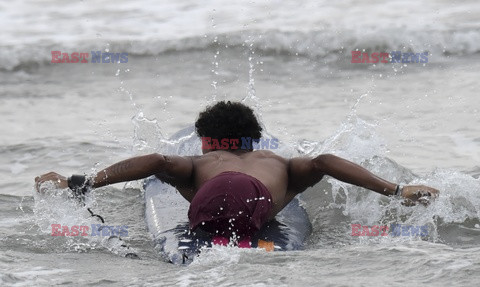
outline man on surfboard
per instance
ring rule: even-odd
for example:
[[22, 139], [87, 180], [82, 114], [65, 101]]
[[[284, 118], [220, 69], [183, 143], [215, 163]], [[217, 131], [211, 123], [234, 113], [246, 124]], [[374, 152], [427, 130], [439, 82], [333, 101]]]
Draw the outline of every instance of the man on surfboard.
[[41, 184], [48, 181], [53, 182], [57, 188], [70, 188], [76, 195], [83, 195], [87, 190], [115, 183], [142, 179], [154, 175], [163, 181], [175, 187], [190, 204], [188, 215], [192, 231], [199, 228], [210, 233], [227, 238], [234, 236], [241, 242], [247, 240], [266, 223], [271, 220], [298, 194], [318, 183], [326, 174], [341, 181], [363, 187], [387, 196], [397, 196], [405, 199], [406, 204], [428, 204], [430, 199], [438, 196], [439, 190], [422, 185], [401, 186], [382, 179], [356, 164], [331, 154], [323, 154], [314, 158], [300, 157], [286, 159], [268, 150], [253, 150], [252, 146], [240, 149], [235, 143], [241, 138], [260, 139], [262, 130], [251, 108], [237, 102], [227, 102], [221, 101], [201, 112], [195, 126], [198, 137], [219, 143], [229, 141], [227, 145], [220, 144], [202, 145], [202, 156], [183, 156], [153, 154], [135, 157], [119, 162], [90, 177], [75, 175], [67, 178], [56, 173], [51, 172], [35, 178], [37, 191], [42, 191]]

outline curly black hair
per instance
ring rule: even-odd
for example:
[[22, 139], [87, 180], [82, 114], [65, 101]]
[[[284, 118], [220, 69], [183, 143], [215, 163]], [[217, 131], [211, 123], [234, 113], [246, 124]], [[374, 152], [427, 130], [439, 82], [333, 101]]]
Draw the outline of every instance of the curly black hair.
[[239, 102], [221, 101], [214, 105], [207, 107], [205, 111], [201, 112], [195, 124], [196, 132], [199, 137], [211, 137], [209, 138], [220, 140], [224, 138], [235, 139], [239, 139], [243, 137], [249, 137], [254, 140], [261, 138], [261, 134], [262, 128], [259, 123], [251, 108]]

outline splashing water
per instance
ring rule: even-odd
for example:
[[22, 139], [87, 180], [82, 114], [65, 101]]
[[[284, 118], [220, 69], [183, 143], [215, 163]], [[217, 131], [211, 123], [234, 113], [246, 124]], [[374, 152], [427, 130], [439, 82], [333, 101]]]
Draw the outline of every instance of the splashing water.
[[134, 126], [134, 135], [133, 150], [137, 152], [153, 152], [158, 150], [160, 144], [159, 139], [162, 139], [163, 137], [160, 127], [156, 119], [151, 120], [145, 117], [143, 112], [139, 111], [132, 119], [132, 122]]

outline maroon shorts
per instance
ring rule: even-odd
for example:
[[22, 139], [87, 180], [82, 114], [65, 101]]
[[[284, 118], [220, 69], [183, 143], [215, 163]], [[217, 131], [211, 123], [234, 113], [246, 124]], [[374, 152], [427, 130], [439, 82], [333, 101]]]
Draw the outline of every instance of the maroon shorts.
[[206, 182], [197, 192], [191, 203], [188, 213], [191, 231], [198, 228], [214, 234], [224, 236], [229, 238], [235, 235], [239, 238], [251, 236], [261, 228], [267, 221], [273, 204], [271, 196], [268, 190], [260, 181], [253, 177], [244, 173], [228, 171], [220, 174]]

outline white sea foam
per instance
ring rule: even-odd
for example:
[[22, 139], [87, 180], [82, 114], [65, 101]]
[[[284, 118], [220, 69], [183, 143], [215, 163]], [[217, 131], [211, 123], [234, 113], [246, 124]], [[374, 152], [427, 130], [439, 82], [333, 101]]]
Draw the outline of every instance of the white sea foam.
[[[2, 41], [0, 48], [0, 68], [9, 70], [27, 65], [49, 63], [52, 49], [70, 53], [98, 51], [125, 52], [131, 55], [156, 55], [169, 51], [183, 51], [212, 48], [217, 46], [240, 47], [252, 42], [253, 48], [268, 53], [280, 53], [310, 57], [320, 57], [330, 61], [340, 58], [350, 58], [350, 52], [357, 49], [366, 51], [389, 52], [396, 50], [419, 52], [428, 51], [430, 56], [440, 60], [443, 55], [462, 55], [480, 52], [480, 19], [476, 17], [480, 12], [480, 3], [469, 1], [452, 7], [446, 3], [431, 1], [391, 1], [384, 3], [360, 5], [352, 0], [333, 5], [328, 1], [317, 1], [311, 0], [298, 4], [294, 2], [263, 1], [246, 3], [231, 3], [227, 5], [222, 1], [217, 0], [199, 5], [194, 1], [185, 2], [145, 1], [132, 3], [128, 1], [116, 1], [114, 6], [107, 2], [96, 2], [94, 6], [86, 2], [68, 2], [54, 1], [49, 4], [32, 1], [16, 1], [3, 6], [4, 16], [0, 21], [3, 28]], [[42, 13], [36, 13], [41, 8]]]

